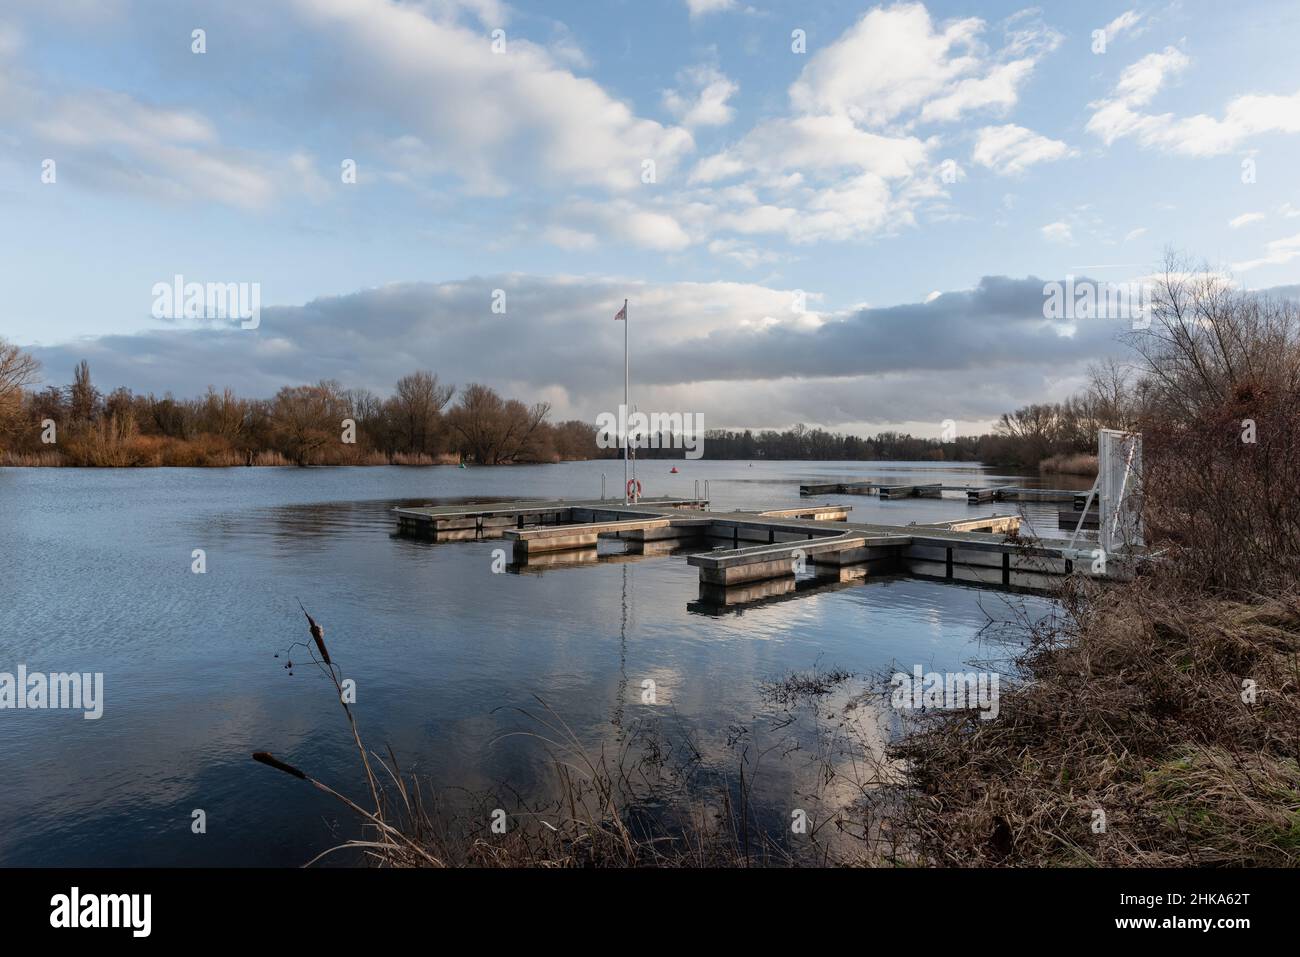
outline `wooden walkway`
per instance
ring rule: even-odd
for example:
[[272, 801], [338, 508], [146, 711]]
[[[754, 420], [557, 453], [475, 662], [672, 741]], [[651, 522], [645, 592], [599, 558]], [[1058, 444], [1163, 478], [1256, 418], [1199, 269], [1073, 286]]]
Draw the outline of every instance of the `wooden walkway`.
[[[1072, 550], [1066, 543], [1019, 539], [1020, 517], [1004, 515], [904, 526], [849, 521], [846, 506], [818, 506], [757, 511], [709, 512], [705, 500], [662, 497], [627, 506], [612, 500], [478, 503], [394, 509], [400, 533], [441, 541], [502, 537], [512, 545], [515, 565], [555, 561], [561, 553], [572, 552], [591, 557], [600, 538], [621, 538], [642, 547], [651, 544], [659, 548], [689, 547], [688, 563], [698, 568], [701, 585], [724, 589], [789, 578], [805, 572], [848, 580], [885, 572], [1032, 590], [1047, 590], [1064, 575], [1092, 572], [1092, 546]], [[1122, 556], [1111, 556], [1101, 577], [1123, 580], [1133, 577], [1134, 561]]]
[[908, 485], [894, 485], [863, 481], [852, 481], [840, 483], [812, 483], [799, 485], [801, 496], [832, 494], [878, 495], [881, 500], [920, 497], [939, 497], [945, 492], [965, 492], [969, 504], [983, 504], [1006, 501], [1047, 502], [1072, 502], [1076, 508], [1082, 508], [1088, 493], [1071, 490], [1029, 488], [1014, 486], [990, 486], [948, 485], [940, 483], [916, 483]]
[[395, 508], [398, 532], [437, 541], [475, 539], [510, 528], [522, 529], [531, 525], [555, 525], [617, 520], [627, 518], [655, 518], [659, 512], [643, 510], [656, 508], [703, 509], [709, 504], [705, 499], [661, 497], [642, 498], [640, 506], [624, 506], [619, 500], [565, 500], [547, 501], [525, 500]]

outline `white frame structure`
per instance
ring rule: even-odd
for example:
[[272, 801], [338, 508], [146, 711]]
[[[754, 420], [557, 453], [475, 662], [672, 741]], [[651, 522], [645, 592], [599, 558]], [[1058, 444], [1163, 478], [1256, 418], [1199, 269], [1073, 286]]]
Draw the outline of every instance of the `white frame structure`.
[[1098, 432], [1098, 475], [1070, 541], [1071, 547], [1077, 539], [1094, 498], [1099, 498], [1098, 518], [1099, 526], [1098, 544], [1106, 554], [1125, 552], [1144, 545], [1142, 515], [1141, 471], [1142, 467], [1142, 437], [1140, 433], [1103, 429]]
[[1144, 544], [1141, 499], [1142, 434], [1110, 430], [1099, 430], [1099, 489], [1101, 497], [1099, 507], [1100, 530], [1099, 541], [1102, 548], [1111, 553], [1131, 550]]

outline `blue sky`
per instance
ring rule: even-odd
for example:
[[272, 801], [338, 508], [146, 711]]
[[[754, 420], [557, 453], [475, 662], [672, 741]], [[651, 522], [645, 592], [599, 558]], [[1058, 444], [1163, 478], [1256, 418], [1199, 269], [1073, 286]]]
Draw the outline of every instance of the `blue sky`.
[[[932, 433], [948, 417], [975, 429], [1009, 405], [1064, 395], [1112, 344], [1114, 331], [1043, 328], [1032, 289], [1069, 274], [1121, 282], [1150, 273], [1170, 245], [1232, 272], [1242, 285], [1263, 289], [1300, 281], [1300, 77], [1292, 47], [1300, 25], [1296, 3], [892, 4], [685, 0], [613, 3], [503, 3], [496, 0], [271, 0], [256, 4], [63, 0], [10, 0], [0, 12], [0, 276], [6, 296], [0, 336], [36, 348], [53, 382], [85, 355], [102, 385], [196, 393], [210, 382], [255, 391], [329, 375], [383, 392], [402, 370], [429, 365], [453, 381], [483, 380], [587, 418], [606, 407], [622, 340], [609, 308], [629, 296], [641, 362], [644, 402], [705, 413], [710, 425], [784, 425], [800, 420], [855, 430], [899, 426]], [[202, 282], [259, 282], [266, 319], [257, 330], [182, 327], [150, 316], [151, 286], [176, 274]], [[1020, 298], [985, 313], [993, 277], [1007, 277]], [[935, 388], [945, 394], [906, 406], [895, 394]], [[489, 312], [493, 288], [511, 295], [505, 317]], [[195, 28], [206, 30], [206, 53], [191, 52]], [[342, 161], [356, 161], [357, 182], [342, 182]], [[789, 308], [796, 290], [807, 292], [808, 313]], [[56, 160], [56, 182], [40, 181], [45, 159]], [[792, 51], [793, 30], [805, 33], [806, 52]], [[492, 51], [494, 29], [504, 30], [504, 52]]]

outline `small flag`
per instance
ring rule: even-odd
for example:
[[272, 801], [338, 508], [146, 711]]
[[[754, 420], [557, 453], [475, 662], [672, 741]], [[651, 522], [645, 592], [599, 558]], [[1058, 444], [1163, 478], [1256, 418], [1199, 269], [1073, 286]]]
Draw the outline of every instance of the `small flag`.
[[614, 317], [615, 321], [626, 321], [627, 317], [627, 300], [625, 299], [624, 305]]

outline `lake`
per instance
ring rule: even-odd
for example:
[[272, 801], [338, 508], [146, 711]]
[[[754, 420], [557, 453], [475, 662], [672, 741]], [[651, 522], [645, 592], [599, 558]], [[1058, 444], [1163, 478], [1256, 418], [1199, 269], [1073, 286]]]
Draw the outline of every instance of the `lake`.
[[[980, 634], [989, 621], [1049, 612], [1047, 600], [924, 580], [893, 578], [801, 590], [796, 597], [725, 610], [699, 608], [697, 571], [680, 556], [625, 556], [614, 541], [595, 562], [517, 574], [492, 574], [494, 541], [432, 544], [394, 537], [391, 507], [497, 498], [593, 498], [621, 487], [622, 463], [604, 461], [500, 468], [208, 469], [105, 470], [0, 468], [0, 672], [103, 672], [103, 716], [89, 721], [76, 710], [0, 710], [0, 865], [298, 866], [357, 830], [337, 805], [300, 782], [251, 761], [250, 752], [266, 749], [347, 793], [359, 795], [365, 782], [333, 689], [294, 643], [309, 638], [299, 600], [324, 627], [328, 649], [357, 688], [357, 723], [371, 748], [391, 746], [404, 766], [450, 797], [506, 786], [526, 796], [550, 788], [550, 757], [526, 732], [540, 696], [591, 752], [618, 748], [634, 728], [652, 720], [693, 743], [701, 773], [724, 780], [765, 745], [790, 741], [763, 758], [767, 775], [754, 799], [777, 820], [805, 783], [806, 766], [788, 752], [813, 751], [826, 728], [786, 723], [763, 684], [796, 672], [842, 669], [860, 676], [918, 664], [942, 672], [997, 653]], [[637, 469], [647, 495], [690, 495], [706, 479], [716, 508], [797, 506], [799, 482], [884, 478], [910, 482], [1088, 485], [996, 475], [978, 466], [913, 463], [642, 461]], [[818, 496], [804, 501], [851, 503], [855, 519], [907, 524], [1022, 509], [1043, 534], [1055, 535], [1055, 505], [968, 506], [962, 496], [889, 502], [863, 496]], [[644, 680], [655, 681], [657, 703], [641, 703]], [[206, 573], [192, 573], [193, 550], [205, 551]], [[191, 830], [194, 810], [205, 812], [206, 834]]]

